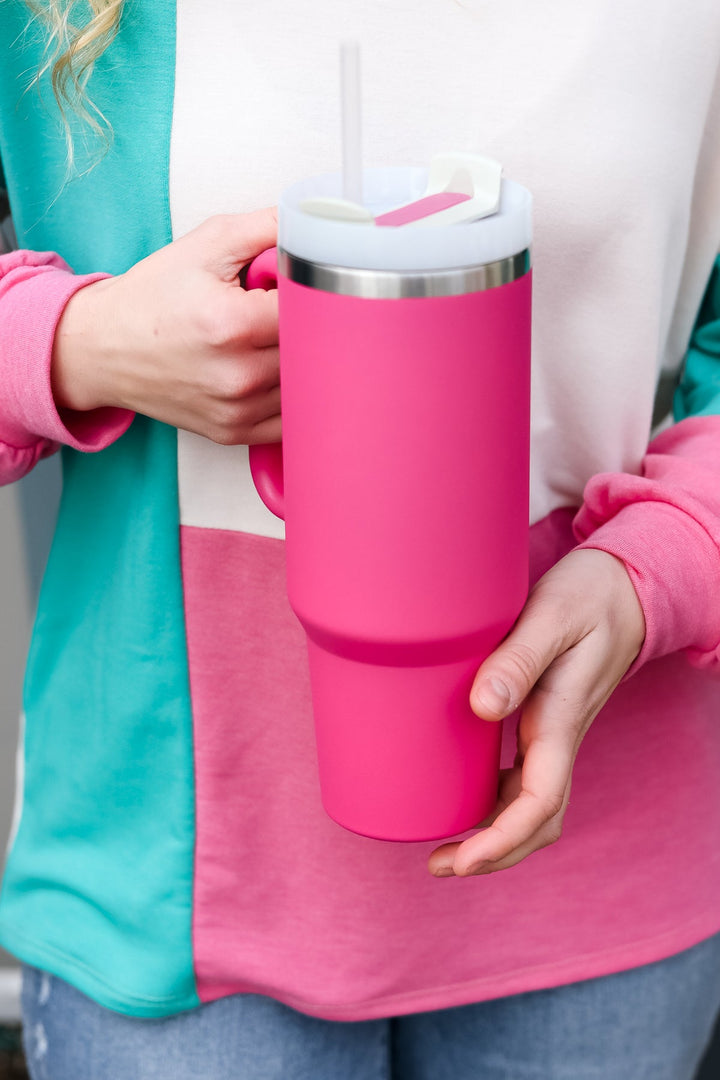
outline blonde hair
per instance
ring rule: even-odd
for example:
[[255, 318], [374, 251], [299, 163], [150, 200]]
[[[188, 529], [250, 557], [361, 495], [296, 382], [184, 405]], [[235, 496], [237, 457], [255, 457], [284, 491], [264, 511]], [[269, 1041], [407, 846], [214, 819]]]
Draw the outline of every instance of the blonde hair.
[[124, 0], [86, 0], [92, 14], [77, 26], [74, 18], [80, 0], [27, 0], [28, 5], [36, 18], [45, 22], [49, 31], [44, 62], [34, 81], [38, 81], [49, 72], [53, 92], [62, 116], [68, 147], [68, 168], [72, 169], [74, 154], [73, 142], [67, 113], [73, 113], [86, 123], [105, 144], [105, 150], [110, 146], [111, 129], [106, 117], [85, 91], [95, 62], [109, 46], [118, 32]]

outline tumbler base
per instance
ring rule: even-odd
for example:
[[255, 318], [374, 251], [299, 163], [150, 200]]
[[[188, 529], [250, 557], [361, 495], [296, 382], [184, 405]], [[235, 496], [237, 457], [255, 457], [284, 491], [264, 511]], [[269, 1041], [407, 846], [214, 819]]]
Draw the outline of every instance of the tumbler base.
[[493, 810], [497, 797], [502, 723], [485, 722], [473, 714], [469, 704], [469, 692], [482, 656], [434, 666], [390, 666], [370, 664], [329, 653], [308, 639], [310, 669], [322, 799], [329, 816], [350, 831], [376, 839], [405, 842], [431, 841], [451, 837], [475, 827]]

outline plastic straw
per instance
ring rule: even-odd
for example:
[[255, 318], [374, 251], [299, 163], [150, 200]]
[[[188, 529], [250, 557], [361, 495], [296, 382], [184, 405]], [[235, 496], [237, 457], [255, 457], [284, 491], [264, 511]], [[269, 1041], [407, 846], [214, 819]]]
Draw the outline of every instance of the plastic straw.
[[358, 41], [349, 41], [341, 43], [342, 134], [343, 156], [343, 193], [345, 199], [359, 204], [363, 203], [362, 179], [360, 49]]

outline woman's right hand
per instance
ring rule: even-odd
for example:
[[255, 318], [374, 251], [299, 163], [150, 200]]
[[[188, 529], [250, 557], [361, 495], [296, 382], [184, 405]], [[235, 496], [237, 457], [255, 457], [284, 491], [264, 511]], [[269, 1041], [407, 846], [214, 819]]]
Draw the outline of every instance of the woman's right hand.
[[52, 390], [58, 409], [86, 411], [107, 405], [128, 409], [225, 444], [275, 443], [281, 438], [278, 339], [277, 292], [245, 291], [238, 280], [239, 271], [258, 254], [276, 243], [277, 215], [273, 208], [246, 214], [213, 217], [188, 234], [151, 255], [120, 276], [97, 281], [79, 290], [66, 305], [55, 335], [52, 365]]

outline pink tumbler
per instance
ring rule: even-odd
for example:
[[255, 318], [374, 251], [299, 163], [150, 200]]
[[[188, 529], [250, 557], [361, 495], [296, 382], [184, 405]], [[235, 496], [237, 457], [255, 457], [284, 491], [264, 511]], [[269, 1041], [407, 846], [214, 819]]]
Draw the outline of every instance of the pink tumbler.
[[[477, 719], [469, 707], [469, 692], [479, 664], [497, 646], [517, 618], [527, 595], [531, 271], [531, 195], [505, 179], [498, 213], [467, 225], [383, 227], [311, 217], [299, 209], [306, 197], [341, 195], [340, 174], [310, 178], [286, 190], [280, 203], [277, 269], [269, 252], [251, 266], [247, 287], [279, 287], [283, 447], [251, 447], [252, 477], [265, 504], [286, 521], [287, 595], [307, 634], [322, 799], [329, 816], [346, 828], [369, 837], [398, 841], [436, 840], [474, 827], [493, 809], [497, 794], [501, 725]], [[363, 175], [367, 206], [376, 214], [423, 195], [427, 169], [367, 169]]]

